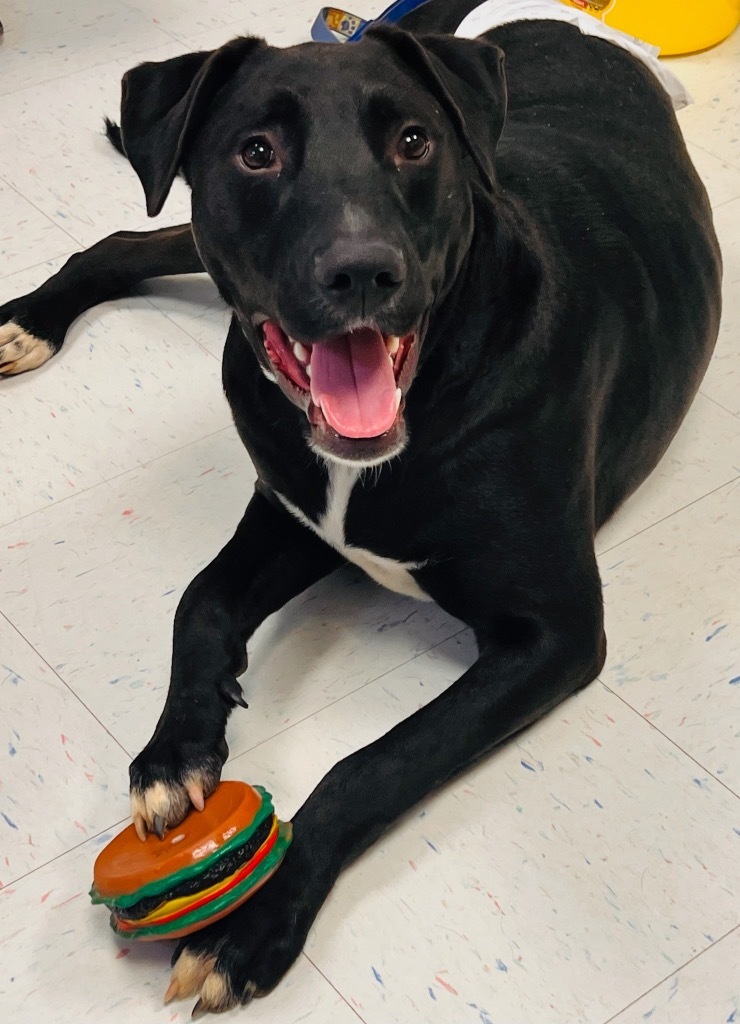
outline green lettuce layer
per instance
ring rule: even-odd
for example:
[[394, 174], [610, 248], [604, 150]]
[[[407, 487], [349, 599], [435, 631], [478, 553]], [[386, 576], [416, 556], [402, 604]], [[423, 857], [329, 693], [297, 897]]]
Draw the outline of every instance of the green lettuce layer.
[[181, 916], [165, 924], [154, 924], [134, 930], [123, 930], [118, 928], [114, 915], [110, 916], [110, 926], [117, 935], [128, 940], [145, 937], [155, 937], [166, 939], [171, 932], [187, 928], [193, 930], [205, 923], [215, 914], [227, 908], [241, 897], [257, 886], [278, 867], [284, 857], [292, 838], [292, 824], [279, 822], [279, 831], [275, 844], [270, 852], [240, 884], [196, 910]]

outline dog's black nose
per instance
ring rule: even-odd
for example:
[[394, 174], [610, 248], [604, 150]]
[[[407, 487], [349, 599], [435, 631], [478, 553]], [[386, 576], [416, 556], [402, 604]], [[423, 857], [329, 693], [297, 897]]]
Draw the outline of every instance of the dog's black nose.
[[406, 268], [403, 254], [399, 248], [382, 240], [339, 239], [328, 248], [315, 256], [315, 276], [321, 288], [339, 301], [364, 300], [364, 304], [370, 307], [378, 306], [391, 297], [403, 282], [406, 276]]

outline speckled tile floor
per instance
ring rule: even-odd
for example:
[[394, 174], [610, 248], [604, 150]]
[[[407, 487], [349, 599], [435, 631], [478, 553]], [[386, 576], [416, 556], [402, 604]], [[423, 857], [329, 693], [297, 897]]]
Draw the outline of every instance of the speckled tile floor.
[[[700, 395], [660, 468], [599, 538], [611, 653], [599, 681], [417, 811], [343, 876], [311, 934], [304, 954], [274, 996], [243, 1011], [244, 1020], [365, 1024], [718, 1024], [740, 1019], [740, 34], [711, 52], [673, 63], [697, 99], [680, 117], [693, 156], [709, 188], [725, 258], [725, 312], [720, 342]], [[0, 730], [0, 1002], [2, 1020], [37, 1024], [185, 1020], [190, 1005], [161, 1006], [170, 949], [119, 943], [86, 898], [95, 853], [127, 817], [127, 761], [148, 737], [165, 694], [172, 615], [182, 589], [225, 540], [241, 513], [253, 476], [221, 395], [218, 365], [226, 316], [210, 283], [204, 279], [157, 282], [129, 300], [96, 308], [75, 325], [63, 354], [33, 375], [0, 383]], [[114, 230], [146, 223], [138, 182], [100, 136], [100, 115], [116, 109], [120, 73], [134, 63], [218, 44], [236, 32], [255, 31], [282, 45], [305, 39], [319, 0], [3, 0], [0, 7], [7, 34], [0, 48], [0, 302], [39, 283], [72, 252]], [[460, 674], [474, 656], [469, 634], [438, 609], [385, 593], [347, 570], [298, 600], [258, 631], [245, 681], [251, 709], [231, 722], [229, 776], [264, 782], [287, 818], [333, 761], [388, 729]], [[179, 182], [162, 221], [186, 220], [187, 196]], [[376, 0], [357, 0], [363, 14], [383, 8]]]

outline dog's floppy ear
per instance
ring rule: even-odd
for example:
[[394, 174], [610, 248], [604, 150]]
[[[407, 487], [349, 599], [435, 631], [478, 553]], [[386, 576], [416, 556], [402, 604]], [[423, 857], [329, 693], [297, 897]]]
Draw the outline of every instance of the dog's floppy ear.
[[121, 136], [126, 155], [142, 183], [146, 198], [147, 214], [154, 217], [160, 212], [181, 164], [188, 143], [192, 138], [202, 115], [219, 89], [237, 69], [245, 58], [265, 43], [257, 38], [238, 38], [216, 50], [191, 53], [161, 62], [146, 62], [127, 72], [122, 81], [121, 116]]
[[396, 27], [380, 25], [366, 32], [366, 37], [380, 39], [393, 49], [426, 85], [452, 122], [462, 144], [472, 159], [486, 188], [491, 192], [495, 189], [495, 149], [505, 121], [507, 98], [503, 50], [487, 42], [442, 35], [416, 37]]

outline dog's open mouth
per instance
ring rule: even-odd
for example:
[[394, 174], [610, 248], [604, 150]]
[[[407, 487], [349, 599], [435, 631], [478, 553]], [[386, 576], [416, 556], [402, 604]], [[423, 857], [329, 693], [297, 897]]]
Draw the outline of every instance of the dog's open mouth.
[[307, 345], [290, 338], [275, 321], [266, 320], [260, 326], [265, 351], [278, 382], [289, 397], [303, 408], [311, 426], [313, 447], [330, 457], [353, 462], [372, 462], [385, 460], [398, 452], [406, 440], [403, 420], [404, 394], [411, 382], [417, 359], [418, 333], [414, 331], [401, 336], [385, 334], [375, 327], [366, 326]]

